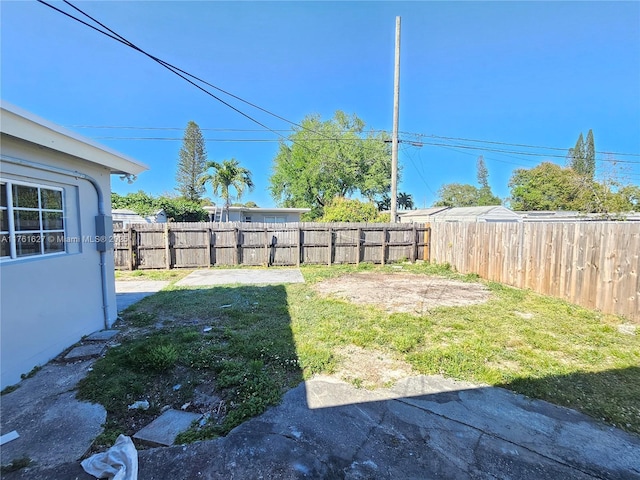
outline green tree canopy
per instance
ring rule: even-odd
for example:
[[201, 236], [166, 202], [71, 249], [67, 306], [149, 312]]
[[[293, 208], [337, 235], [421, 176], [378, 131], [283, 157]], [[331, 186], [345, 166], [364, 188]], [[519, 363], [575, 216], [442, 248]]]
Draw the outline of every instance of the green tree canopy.
[[408, 194], [404, 192], [399, 192], [397, 198], [397, 204], [399, 209], [404, 210], [410, 210], [414, 208], [414, 203], [412, 195]]
[[[399, 209], [406, 210], [414, 209], [414, 203], [412, 195], [405, 192], [399, 192], [397, 198], [397, 205]], [[382, 199], [376, 202], [377, 206], [380, 211], [385, 210], [390, 210], [391, 206], [391, 202], [390, 195], [386, 193], [382, 195]]]
[[479, 206], [479, 189], [475, 186], [468, 184], [452, 183], [443, 185], [438, 191], [439, 199], [434, 204], [434, 206], [462, 207]]
[[319, 115], [308, 115], [301, 123], [302, 128], [297, 128], [287, 141], [281, 142], [273, 164], [269, 188], [272, 196], [279, 206], [288, 207], [311, 207], [313, 217], [321, 216], [324, 208], [334, 197], [346, 197], [357, 192], [372, 202], [390, 190], [391, 168], [391, 148], [388, 135], [381, 133], [365, 132], [365, 123], [355, 115], [350, 116], [341, 111], [337, 111], [331, 120], [323, 121]]
[[195, 202], [199, 202], [205, 191], [201, 179], [205, 171], [206, 161], [206, 150], [203, 136], [197, 124], [193, 121], [189, 121], [185, 130], [182, 147], [179, 152], [179, 158], [176, 179], [177, 185], [176, 189], [185, 199]]
[[205, 174], [201, 180], [203, 185], [207, 182], [211, 183], [214, 195], [219, 195], [225, 202], [225, 207], [227, 222], [229, 218], [229, 209], [231, 197], [230, 187], [234, 188], [236, 192], [236, 197], [239, 201], [247, 187], [251, 191], [254, 186], [251, 175], [249, 170], [241, 166], [237, 160], [233, 158], [229, 160], [223, 160], [222, 163], [214, 162], [209, 162], [205, 165], [207, 170], [212, 169], [215, 171], [211, 174]]
[[477, 161], [477, 177], [479, 188], [469, 184], [452, 183], [443, 185], [438, 192], [439, 198], [434, 204], [434, 206], [463, 207], [501, 205], [502, 203], [500, 198], [494, 195], [488, 181], [488, 170], [484, 162], [484, 158], [480, 156]]
[[515, 171], [509, 183], [511, 190], [511, 207], [515, 210], [570, 210], [602, 214], [604, 218], [626, 212], [637, 211], [640, 207], [640, 186], [624, 184], [613, 178], [596, 181], [577, 172], [571, 167], [564, 168], [552, 163], [546, 162], [531, 169], [519, 169]]
[[205, 221], [207, 218], [207, 214], [198, 202], [193, 202], [181, 197], [173, 197], [166, 195], [156, 197], [141, 191], [122, 196], [116, 193], [111, 193], [112, 208], [117, 209], [129, 209], [144, 217], [148, 216], [155, 213], [161, 209], [165, 211], [168, 219], [172, 219], [177, 222], [190, 222]]
[[511, 194], [510, 204], [512, 209], [521, 211], [534, 210], [578, 210], [580, 189], [578, 183], [578, 176], [572, 168], [564, 168], [551, 162], [545, 162], [531, 169], [518, 169], [514, 171], [509, 183]]
[[373, 202], [365, 202], [355, 199], [350, 199], [342, 197], [335, 197], [324, 208], [324, 215], [318, 220], [322, 222], [389, 222], [389, 214], [380, 214], [376, 206]]

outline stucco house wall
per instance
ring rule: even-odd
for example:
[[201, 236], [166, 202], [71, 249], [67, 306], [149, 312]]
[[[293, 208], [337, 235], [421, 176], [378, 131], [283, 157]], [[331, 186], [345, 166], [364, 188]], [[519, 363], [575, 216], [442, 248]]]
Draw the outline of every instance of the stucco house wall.
[[[96, 217], [98, 213], [98, 195], [95, 186], [88, 180], [64, 172], [75, 171], [92, 177], [102, 191], [105, 211], [110, 212], [110, 178], [113, 168], [88, 161], [56, 150], [57, 134], [51, 133], [51, 149], [5, 133], [4, 124], [0, 141], [0, 177], [8, 195], [13, 184], [62, 191], [63, 218], [64, 232], [56, 232], [56, 236], [64, 239], [64, 251], [42, 255], [8, 257], [6, 248], [0, 261], [0, 352], [1, 388], [19, 382], [21, 374], [27, 373], [34, 367], [45, 363], [85, 335], [102, 329], [116, 321], [117, 313], [115, 290], [113, 249], [108, 248], [102, 257], [106, 267], [103, 272], [95, 238], [99, 233], [96, 228]], [[5, 206], [3, 224], [4, 231], [10, 213]], [[3, 122], [8, 118], [3, 104]], [[103, 274], [106, 294], [103, 299]], [[106, 302], [106, 317], [103, 307]]]

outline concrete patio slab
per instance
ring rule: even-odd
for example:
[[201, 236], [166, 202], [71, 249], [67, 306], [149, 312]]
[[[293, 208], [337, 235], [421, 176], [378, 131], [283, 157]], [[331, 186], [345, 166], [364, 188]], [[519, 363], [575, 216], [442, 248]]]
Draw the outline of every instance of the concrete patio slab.
[[90, 357], [95, 357], [100, 356], [104, 351], [107, 345], [100, 343], [91, 343], [93, 344], [82, 345], [74, 348], [63, 358], [66, 360], [72, 360]]
[[0, 432], [3, 434], [14, 430], [19, 434], [18, 438], [2, 446], [0, 452], [2, 465], [6, 465], [17, 459], [27, 457], [39, 468], [45, 468], [78, 460], [88, 450], [96, 436], [102, 432], [102, 425], [106, 419], [106, 410], [100, 405], [80, 401], [75, 398], [75, 388], [79, 380], [84, 377], [94, 360], [87, 360], [66, 365], [60, 364], [48, 364], [33, 377], [21, 381], [17, 390], [2, 396], [0, 423]]
[[106, 341], [111, 339], [116, 336], [119, 332], [119, 330], [102, 330], [93, 333], [85, 338], [85, 340], [98, 342], [99, 341]]
[[304, 283], [304, 278], [299, 268], [292, 269], [219, 269], [197, 270], [182, 279], [175, 284], [177, 286], [208, 286], [238, 284], [275, 284], [298, 283]]
[[[500, 388], [480, 386], [436, 376], [416, 376], [400, 380], [392, 388], [373, 390], [359, 389], [333, 377], [317, 376], [285, 393], [281, 404], [244, 423], [222, 438], [185, 445], [139, 450], [139, 480], [188, 480], [196, 478], [219, 479], [303, 479], [423, 479], [428, 478], [493, 480], [497, 479], [582, 480], [606, 479], [619, 480], [640, 480], [640, 437], [606, 425], [575, 411], [519, 395]], [[8, 474], [6, 480], [92, 479], [81, 470], [78, 460], [53, 465], [49, 462]], [[49, 415], [34, 392], [26, 392], [24, 405], [12, 403], [15, 409], [35, 410], [34, 423]], [[43, 451], [56, 451], [60, 444], [49, 441], [49, 434], [42, 430], [41, 436], [30, 440]], [[41, 392], [47, 397], [46, 381], [37, 374], [32, 380], [39, 382]], [[2, 424], [9, 431], [15, 429], [22, 435], [23, 426]], [[43, 459], [43, 453], [36, 451], [33, 458]], [[5, 419], [5, 401], [3, 396], [3, 423]], [[3, 464], [7, 461], [3, 445]]]
[[156, 419], [135, 434], [133, 438], [156, 446], [169, 446], [174, 444], [175, 439], [178, 434], [187, 430], [193, 422], [199, 419], [203, 415], [173, 409], [169, 409]]

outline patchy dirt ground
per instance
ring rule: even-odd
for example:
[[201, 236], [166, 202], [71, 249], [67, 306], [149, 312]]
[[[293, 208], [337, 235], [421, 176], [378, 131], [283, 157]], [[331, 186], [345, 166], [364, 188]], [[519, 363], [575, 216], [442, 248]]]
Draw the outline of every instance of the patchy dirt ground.
[[336, 377], [360, 387], [370, 389], [389, 387], [399, 380], [415, 373], [410, 365], [403, 361], [395, 359], [386, 353], [368, 350], [351, 345], [335, 351], [340, 361], [340, 368], [332, 374]]
[[489, 291], [485, 286], [479, 283], [470, 283], [444, 278], [402, 273], [394, 274], [383, 274], [366, 272], [347, 275], [320, 282], [313, 286], [314, 290], [321, 294], [344, 299], [357, 304], [372, 304], [382, 308], [391, 313], [408, 313], [420, 315], [440, 306], [463, 306], [484, 303], [489, 299]]

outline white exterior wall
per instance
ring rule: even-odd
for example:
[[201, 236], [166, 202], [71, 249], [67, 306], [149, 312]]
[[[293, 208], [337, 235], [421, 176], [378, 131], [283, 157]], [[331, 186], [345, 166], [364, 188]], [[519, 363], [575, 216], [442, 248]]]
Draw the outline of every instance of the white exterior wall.
[[[271, 210], [261, 211], [261, 209], [252, 210], [246, 209], [248, 210], [229, 209], [229, 222], [245, 222], [246, 217], [251, 217], [251, 223], [273, 223], [275, 217], [279, 218], [284, 220], [278, 223], [295, 223], [300, 222], [301, 213], [297, 212]], [[221, 218], [226, 222], [226, 212], [223, 208], [220, 214], [221, 214]], [[209, 210], [206, 211], [211, 214]]]
[[[103, 308], [100, 255], [94, 242], [87, 241], [86, 237], [96, 237], [95, 217], [98, 213], [98, 198], [96, 190], [89, 181], [65, 175], [2, 162], [1, 177], [5, 180], [38, 184], [62, 188], [64, 192], [65, 237], [76, 240], [66, 245], [67, 252], [53, 255], [36, 256], [0, 261], [0, 346], [1, 388], [19, 382], [21, 374], [29, 372], [33, 367], [44, 364], [85, 335], [105, 328]], [[102, 188], [106, 214], [110, 213], [110, 169], [62, 153], [23, 142], [2, 135], [2, 155], [81, 172], [94, 178]], [[106, 252], [106, 264], [109, 318], [112, 323], [117, 318], [113, 250]]]
[[279, 219], [284, 219], [284, 221], [278, 220], [278, 223], [296, 223], [300, 221], [300, 213], [295, 213], [265, 212], [267, 213], [246, 211], [247, 212], [243, 212], [242, 218], [238, 221], [244, 221], [247, 216], [251, 216], [251, 223], [274, 223], [274, 217], [277, 217]]

